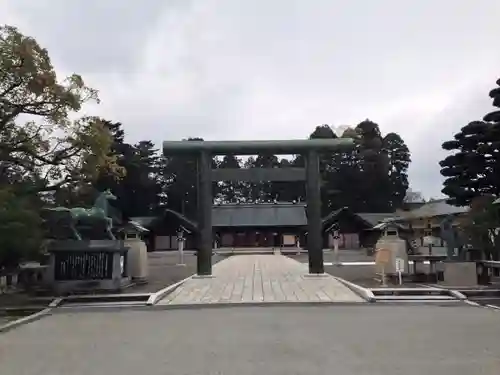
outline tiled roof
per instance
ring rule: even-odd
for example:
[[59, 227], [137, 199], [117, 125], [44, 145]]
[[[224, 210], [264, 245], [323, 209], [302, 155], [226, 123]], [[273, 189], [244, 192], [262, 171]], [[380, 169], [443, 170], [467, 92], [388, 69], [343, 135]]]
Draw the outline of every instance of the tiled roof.
[[348, 207], [344, 207], [333, 211], [322, 220], [324, 230], [330, 230], [332, 226], [338, 219], [341, 214], [348, 214], [357, 219], [364, 224], [367, 228], [371, 228], [384, 221], [385, 220], [394, 218], [395, 214], [393, 213], [355, 213], [351, 211]]
[[401, 231], [403, 231], [407, 230], [406, 228], [399, 224], [395, 222], [391, 221], [383, 221], [374, 226], [372, 229], [382, 231], [388, 228], [396, 228]]
[[123, 227], [118, 230], [123, 231], [126, 229], [133, 229], [138, 232], [142, 233], [147, 232], [149, 232], [149, 229], [146, 228], [138, 222], [136, 221], [131, 221], [128, 221]]
[[375, 226], [380, 223], [387, 219], [396, 217], [394, 213], [357, 213], [357, 215], [367, 222], [374, 226]]
[[181, 227], [186, 231], [190, 233], [197, 230], [197, 224], [193, 221], [190, 220], [185, 216], [173, 210], [169, 209], [165, 209], [163, 215], [156, 216], [138, 217], [131, 217], [129, 221], [134, 222], [145, 228], [149, 228], [153, 226], [159, 221], [163, 220], [167, 215], [174, 216], [178, 220]]
[[458, 207], [450, 205], [443, 199], [429, 202], [418, 208], [401, 214], [402, 217], [407, 219], [414, 218], [426, 218], [430, 217], [441, 216], [454, 215], [464, 213], [468, 211], [468, 207]]
[[[214, 205], [212, 211], [212, 227], [233, 227], [256, 226], [266, 227], [267, 226], [303, 226], [307, 225], [307, 218], [304, 204], [280, 203], [275, 204], [230, 204]], [[170, 209], [166, 209], [164, 215], [171, 215], [177, 218], [187, 229], [197, 231], [197, 223], [189, 219], [183, 215]], [[155, 220], [159, 220], [160, 218], [152, 216], [150, 217], [134, 217], [130, 219], [142, 226], [149, 227]]]
[[141, 226], [146, 227], [150, 225], [156, 217], [154, 216], [147, 216], [143, 217], [131, 217], [130, 220], [131, 221], [138, 223]]
[[212, 212], [212, 223], [213, 227], [233, 227], [256, 226], [303, 226], [307, 225], [307, 218], [304, 204], [224, 204], [214, 206]]

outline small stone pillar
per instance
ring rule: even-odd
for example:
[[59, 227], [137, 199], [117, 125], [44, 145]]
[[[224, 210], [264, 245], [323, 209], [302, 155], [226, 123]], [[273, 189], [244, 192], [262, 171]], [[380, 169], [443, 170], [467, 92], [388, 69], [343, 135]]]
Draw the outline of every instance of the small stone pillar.
[[339, 248], [340, 232], [338, 222], [337, 224], [336, 222], [332, 228], [333, 245], [334, 251], [334, 264], [336, 265], [340, 265]]
[[177, 233], [177, 237], [178, 247], [179, 256], [178, 265], [184, 266], [185, 265], [184, 260], [184, 252], [185, 242], [184, 231], [181, 229], [179, 229]]
[[145, 243], [141, 238], [142, 231], [137, 228], [128, 225], [123, 231], [125, 239], [124, 240], [125, 246], [129, 248], [128, 252], [127, 267], [127, 273], [130, 278], [131, 276], [132, 281], [138, 283], [146, 283], [149, 274], [148, 265], [147, 247]]

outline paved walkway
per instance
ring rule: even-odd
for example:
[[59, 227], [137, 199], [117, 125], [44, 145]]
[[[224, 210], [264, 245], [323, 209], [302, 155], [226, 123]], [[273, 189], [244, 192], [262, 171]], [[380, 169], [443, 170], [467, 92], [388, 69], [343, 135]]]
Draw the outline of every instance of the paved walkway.
[[213, 278], [193, 278], [188, 280], [158, 303], [163, 305], [196, 304], [238, 303], [295, 302], [363, 302], [365, 301], [333, 277], [327, 274], [319, 276], [308, 277], [308, 266], [282, 255], [238, 255], [226, 259], [213, 266]]
[[233, 374], [244, 375], [264, 374], [269, 375], [333, 374], [346, 375], [415, 375], [428, 374], [451, 375], [498, 375], [500, 367], [500, 316], [497, 311], [468, 306], [383, 305], [366, 303], [353, 306], [324, 304], [315, 306], [285, 305], [264, 308], [245, 305], [233, 309], [187, 309], [166, 311], [156, 310], [143, 311], [102, 309], [98, 311], [57, 313], [0, 335], [0, 375], [139, 375]]

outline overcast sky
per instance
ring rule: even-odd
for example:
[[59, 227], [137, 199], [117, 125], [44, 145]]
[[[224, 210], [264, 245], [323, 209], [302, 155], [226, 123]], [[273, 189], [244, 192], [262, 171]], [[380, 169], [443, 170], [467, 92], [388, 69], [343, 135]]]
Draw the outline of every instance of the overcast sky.
[[201, 0], [0, 0], [0, 22], [17, 26], [47, 48], [58, 71], [62, 74], [77, 72], [92, 86], [99, 90], [102, 104], [86, 108], [89, 112], [124, 124], [130, 143], [147, 138], [157, 142], [198, 136], [208, 140], [223, 139], [270, 139], [305, 138], [318, 124], [354, 125], [367, 118], [379, 123], [383, 133], [398, 132], [412, 151], [411, 189], [422, 191], [426, 197], [439, 196], [442, 182], [437, 163], [443, 156], [440, 144], [469, 122], [480, 118], [492, 108], [488, 93], [500, 75], [500, 0], [490, 0]]

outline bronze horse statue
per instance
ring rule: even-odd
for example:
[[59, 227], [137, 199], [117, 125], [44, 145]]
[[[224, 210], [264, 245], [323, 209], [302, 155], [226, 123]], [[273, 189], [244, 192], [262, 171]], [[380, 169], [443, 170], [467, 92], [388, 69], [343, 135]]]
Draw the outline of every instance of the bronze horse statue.
[[108, 239], [112, 240], [116, 239], [112, 231], [113, 225], [113, 221], [111, 217], [109, 217], [109, 200], [117, 200], [116, 196], [112, 194], [110, 190], [107, 190], [99, 194], [91, 208], [77, 207], [72, 208], [64, 207], [44, 208], [46, 220], [50, 226], [58, 225], [54, 223], [50, 224], [51, 221], [64, 221], [72, 233], [72, 237], [77, 240], [82, 240], [82, 237], [77, 228], [80, 225], [84, 224], [91, 227], [99, 223], [104, 223], [104, 226]]

